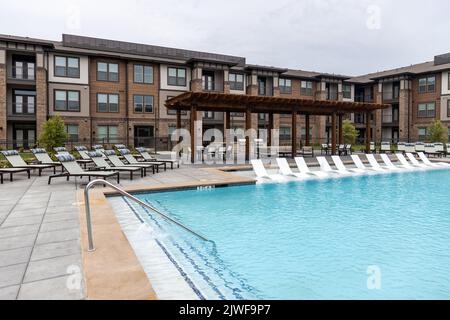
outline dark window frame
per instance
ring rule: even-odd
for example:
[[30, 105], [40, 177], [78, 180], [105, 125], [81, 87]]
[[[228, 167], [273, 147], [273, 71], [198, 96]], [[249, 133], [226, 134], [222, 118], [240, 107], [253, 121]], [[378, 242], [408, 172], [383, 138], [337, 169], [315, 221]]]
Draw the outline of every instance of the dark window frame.
[[[149, 64], [141, 64], [135, 63], [137, 64], [133, 64], [133, 83], [138, 84], [144, 84], [149, 85], [154, 84], [154, 66]], [[152, 73], [151, 82], [146, 82], [145, 79], [145, 69], [146, 67], [150, 67], [152, 69]], [[136, 81], [136, 67], [142, 67], [142, 81]]]
[[[65, 130], [68, 136], [68, 140], [72, 142], [78, 142], [79, 140], [79, 124], [71, 123], [66, 123], [65, 126]], [[69, 134], [68, 127], [70, 126], [75, 127], [77, 128], [77, 132], [76, 139], [72, 139], [70, 133]]]
[[[186, 87], [187, 85], [187, 68], [183, 67], [174, 67], [170, 66], [168, 67], [167, 68], [167, 85], [169, 86]], [[174, 69], [176, 70], [176, 74], [175, 78], [176, 80], [176, 84], [174, 84], [170, 83], [170, 78], [174, 78], [170, 76], [170, 72], [169, 71], [170, 69]], [[179, 76], [179, 72], [180, 70], [184, 70], [185, 74], [185, 76], [186, 77], [182, 78]], [[184, 79], [184, 84], [180, 84], [178, 79]]]
[[447, 101], [447, 117], [450, 117], [450, 99], [448, 100]]
[[[112, 93], [97, 93], [96, 96], [96, 112], [101, 113], [120, 113], [120, 94]], [[105, 95], [107, 96], [107, 100], [106, 104], [107, 108], [107, 111], [99, 111], [99, 95]], [[111, 111], [110, 106], [110, 96], [114, 96], [113, 95], [118, 97], [117, 107], [117, 111]]]
[[[284, 78], [280, 78], [278, 79], [278, 83], [279, 89], [281, 94], [292, 94], [292, 79]], [[290, 82], [290, 86], [288, 86], [286, 85], [288, 81]], [[282, 80], [284, 83], [284, 85], [281, 85]]]
[[[106, 143], [117, 143], [118, 140], [119, 142], [119, 125], [115, 124], [97, 124], [97, 128], [96, 126], [97, 131], [96, 135], [98, 140], [100, 140], [99, 135], [99, 127], [106, 127], [107, 129], [106, 138], [103, 138], [106, 140], [102, 140]], [[110, 132], [110, 128], [113, 127], [117, 128], [117, 135], [113, 140], [111, 137]]]
[[[346, 99], [351, 99], [352, 97], [352, 85], [350, 84], [343, 84], [342, 86], [343, 98]], [[350, 89], [347, 91], [344, 89], [346, 88]], [[347, 96], [346, 97], [346, 92], [349, 95]]]
[[[118, 62], [113, 62], [101, 60], [97, 60], [96, 63], [96, 81], [101, 82], [112, 82], [116, 83], [120, 82], [120, 63]], [[106, 80], [102, 79], [99, 79], [99, 64], [102, 63], [103, 63], [107, 65], [107, 70], [106, 72], [107, 78]], [[111, 72], [110, 71], [110, 65], [117, 65], [117, 80], [111, 80], [110, 77]]]
[[[305, 96], [313, 96], [314, 94], [314, 89], [313, 91], [314, 83], [315, 82], [306, 80], [301, 80], [300, 85], [300, 95]], [[310, 83], [311, 84], [311, 88], [308, 88], [308, 84]], [[303, 87], [303, 84], [306, 84], [306, 87]]]
[[[436, 116], [436, 103], [434, 102], [426, 102], [424, 103], [419, 103], [417, 106], [417, 117], [420, 118], [435, 118]], [[433, 111], [432, 115], [430, 112], [432, 111], [428, 109], [430, 105], [433, 105], [434, 107], [432, 113]], [[420, 111], [420, 107], [421, 105], [425, 105], [425, 107], [426, 107], [424, 111]], [[422, 112], [423, 114], [420, 113]]]
[[[152, 95], [134, 94], [133, 97], [133, 113], [140, 114], [153, 114], [155, 109], [154, 103], [155, 101], [154, 96]], [[152, 99], [152, 111], [150, 112], [144, 110], [146, 110], [145, 105], [145, 98], [147, 97], [151, 97]], [[136, 97], [141, 97], [142, 99], [142, 111], [136, 111]]]
[[[54, 55], [53, 60], [53, 71], [54, 77], [64, 78], [79, 79], [81, 78], [81, 64], [80, 57], [67, 56], [59, 55]], [[68, 61], [70, 60], [68, 59], [76, 59], [78, 62], [78, 75], [76, 76], [72, 76], [68, 75], [69, 65]], [[59, 58], [64, 58], [65, 60], [65, 75], [57, 75], [56, 72], [56, 59]]]
[[[436, 75], [427, 75], [429, 76], [425, 76], [418, 79], [419, 84], [418, 89], [418, 93], [421, 94], [432, 93], [436, 92], [436, 85], [437, 79]], [[435, 84], [431, 85], [429, 84], [429, 80], [430, 78], [434, 78], [434, 83]], [[420, 85], [421, 80], [425, 80], [425, 85]], [[430, 90], [430, 87], [432, 86], [432, 90]], [[421, 88], [424, 88], [424, 90], [421, 90]]]
[[[80, 112], [81, 110], [81, 91], [79, 90], [74, 90], [58, 89], [54, 89], [53, 92], [53, 111], [58, 112]], [[69, 102], [68, 98], [69, 96], [69, 92], [74, 92], [78, 94], [78, 110], [69, 110], [68, 102]], [[65, 94], [66, 99], [65, 100], [65, 108], [64, 110], [60, 110], [56, 109], [56, 93], [57, 91], [64, 92]]]
[[[30, 90], [18, 90], [16, 89], [12, 91], [13, 97], [13, 106], [12, 110], [14, 115], [34, 115], [36, 114], [36, 110], [37, 98], [36, 100], [37, 95], [36, 91]], [[16, 100], [17, 96], [26, 97], [27, 97], [27, 101], [25, 104], [22, 100], [22, 112], [20, 113], [17, 112], [17, 102]], [[32, 113], [28, 112], [29, 109], [28, 106], [28, 97], [34, 97], [34, 112]], [[22, 94], [17, 94], [18, 91], [23, 92]], [[25, 92], [30, 92], [30, 94], [25, 94]], [[25, 111], [25, 107], [26, 105], [26, 110], [27, 112], [23, 112]]]
[[[230, 72], [228, 77], [228, 81], [230, 86], [230, 90], [237, 91], [244, 91], [245, 75], [242, 73]], [[242, 82], [238, 81], [237, 80], [237, 75], [242, 76]], [[233, 75], [235, 76], [235, 80], [233, 81], [230, 80], [230, 76]]]

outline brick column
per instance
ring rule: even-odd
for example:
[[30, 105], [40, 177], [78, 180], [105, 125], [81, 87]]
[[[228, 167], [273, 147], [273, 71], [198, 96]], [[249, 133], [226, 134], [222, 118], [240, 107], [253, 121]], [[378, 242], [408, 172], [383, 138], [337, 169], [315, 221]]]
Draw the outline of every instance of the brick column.
[[[312, 141], [317, 141], [318, 139], [320, 143], [325, 143], [326, 137], [326, 117], [324, 116], [314, 116], [314, 119], [316, 124], [313, 130]], [[315, 96], [316, 100], [322, 100], [326, 101], [327, 99], [326, 87], [326, 83], [322, 81], [323, 82], [317, 83], [317, 86]]]
[[38, 53], [36, 57], [36, 62], [37, 60], [36, 67], [36, 134], [38, 139], [42, 131], [42, 127], [44, 123], [47, 119], [47, 75], [44, 63], [44, 53]]
[[409, 122], [407, 117], [410, 117], [410, 112], [412, 103], [411, 86], [411, 81], [407, 80], [401, 80], [400, 84], [399, 103], [399, 137], [401, 141], [406, 141], [410, 140], [408, 123], [411, 123], [411, 119]]
[[[0, 140], [7, 140], [7, 115], [6, 94], [6, 50], [0, 50]], [[0, 147], [4, 147], [1, 143], [0, 141]]]
[[[374, 128], [374, 136], [373, 138], [375, 142], [381, 142], [382, 138], [382, 110], [376, 110], [374, 114], [375, 121]], [[375, 103], [380, 104], [384, 103], [383, 102], [382, 93], [382, 83], [378, 84], [373, 87]]]
[[[202, 82], [202, 68], [197, 66], [196, 66], [192, 69], [191, 86], [191, 91], [194, 92], [201, 92], [203, 91]], [[198, 142], [202, 141], [203, 143], [203, 136], [202, 138], [203, 131], [202, 127], [203, 116], [203, 112], [198, 112], [197, 110], [197, 113], [195, 117], [197, 124], [198, 124], [196, 133], [197, 137], [196, 138]]]

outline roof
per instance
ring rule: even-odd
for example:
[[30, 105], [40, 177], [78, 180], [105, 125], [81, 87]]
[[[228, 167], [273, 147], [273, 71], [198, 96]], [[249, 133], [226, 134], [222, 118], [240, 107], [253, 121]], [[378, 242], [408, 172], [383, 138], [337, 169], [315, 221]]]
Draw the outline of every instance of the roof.
[[45, 46], [53, 46], [55, 42], [48, 40], [38, 39], [36, 38], [24, 37], [9, 35], [0, 34], [0, 41], [9, 41], [25, 43], [37, 44]]
[[66, 47], [86, 49], [135, 55], [177, 59], [188, 61], [192, 59], [211, 61], [211, 60], [224, 62], [236, 65], [245, 65], [245, 58], [243, 57], [234, 56], [196, 51], [180, 49], [158, 46], [119, 41], [88, 37], [67, 34], [63, 34], [63, 38], [62, 45]]
[[250, 70], [259, 70], [273, 72], [284, 73], [288, 71], [288, 69], [284, 68], [280, 68], [272, 66], [267, 66], [252, 64], [247, 64], [245, 69]]
[[315, 78], [320, 75], [320, 73], [311, 71], [307, 71], [299, 70], [287, 69], [289, 70], [282, 75], [284, 76], [300, 78], [311, 79]]
[[437, 66], [434, 61], [430, 61], [424, 63], [416, 64], [409, 66], [370, 74], [357, 77], [351, 78], [347, 81], [354, 83], [369, 83], [374, 82], [374, 80], [390, 77], [404, 75], [416, 75], [429, 73], [446, 70], [450, 69], [450, 63], [438, 64]]
[[193, 92], [187, 92], [166, 101], [166, 107], [171, 110], [189, 110], [195, 105], [198, 111], [237, 112], [246, 112], [248, 109], [255, 113], [291, 114], [293, 112], [297, 112], [301, 114], [320, 115], [330, 115], [334, 113], [345, 114], [356, 112], [369, 112], [387, 108], [391, 105], [381, 104], [320, 100], [314, 100], [278, 97], [241, 95], [217, 93]]

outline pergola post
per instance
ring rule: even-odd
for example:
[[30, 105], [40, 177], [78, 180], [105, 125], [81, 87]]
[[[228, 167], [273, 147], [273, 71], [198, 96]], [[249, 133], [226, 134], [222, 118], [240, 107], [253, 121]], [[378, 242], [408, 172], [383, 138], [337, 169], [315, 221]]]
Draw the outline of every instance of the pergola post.
[[274, 115], [273, 113], [269, 113], [269, 121], [268, 136], [268, 140], [267, 144], [270, 148], [272, 145], [272, 131], [274, 128]]
[[337, 119], [336, 112], [333, 112], [332, 117], [331, 133], [332, 143], [332, 155], [335, 155], [336, 153], [336, 136], [337, 130], [336, 125]]
[[305, 124], [306, 128], [305, 137], [305, 146], [310, 146], [310, 117], [308, 113], [305, 117]]
[[249, 107], [246, 110], [246, 161], [249, 161], [250, 159], [250, 144], [251, 140], [249, 135], [250, 131], [252, 128], [252, 113]]
[[367, 112], [366, 115], [366, 153], [370, 153], [371, 137], [371, 112]]
[[338, 144], [341, 145], [343, 144], [343, 115], [341, 114], [339, 114], [338, 119]]
[[191, 145], [191, 162], [194, 163], [195, 163], [196, 150], [196, 146], [195, 139], [196, 141], [195, 132], [195, 123], [197, 120], [197, 109], [196, 105], [192, 105], [191, 107], [190, 118], [190, 125]]
[[178, 132], [177, 135], [177, 140], [179, 143], [179, 140], [180, 136], [179, 131], [181, 128], [181, 110], [177, 110], [176, 115], [176, 127]]
[[292, 113], [292, 135], [292, 158], [295, 158], [297, 150], [297, 112], [294, 110]]

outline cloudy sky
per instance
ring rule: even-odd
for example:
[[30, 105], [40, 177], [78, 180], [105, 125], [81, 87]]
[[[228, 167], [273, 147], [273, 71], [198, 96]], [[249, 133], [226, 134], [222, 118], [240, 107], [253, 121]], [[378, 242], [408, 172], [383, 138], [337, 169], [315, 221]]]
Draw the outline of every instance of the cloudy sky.
[[450, 52], [450, 2], [445, 0], [291, 0], [264, 1], [260, 0], [185, 0], [181, 1], [169, 0], [107, 0], [11, 1], [1, 0], [5, 3], [0, 11], [0, 33], [49, 39], [60, 40], [62, 33], [67, 33], [166, 46], [236, 55], [247, 57], [247, 63], [268, 65], [351, 75], [358, 75], [430, 60], [437, 54]]

